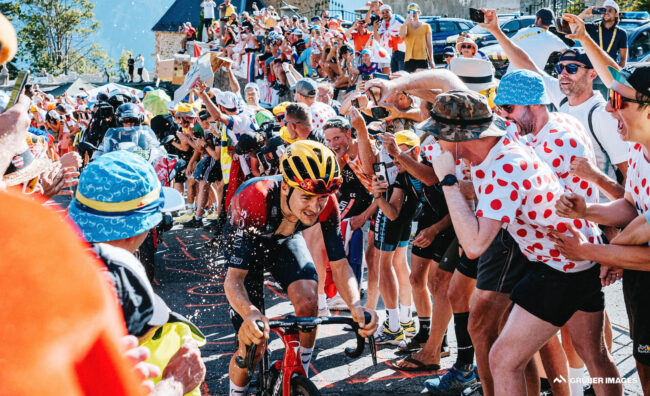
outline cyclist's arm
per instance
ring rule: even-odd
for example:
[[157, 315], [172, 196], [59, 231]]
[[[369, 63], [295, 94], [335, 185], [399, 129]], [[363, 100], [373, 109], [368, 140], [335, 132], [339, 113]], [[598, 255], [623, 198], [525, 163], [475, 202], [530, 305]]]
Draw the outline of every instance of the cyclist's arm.
[[360, 306], [360, 296], [357, 281], [347, 259], [345, 258], [335, 261], [330, 261], [330, 265], [334, 282], [340, 295], [349, 307]]
[[242, 318], [246, 319], [249, 315], [254, 314], [261, 313], [258, 308], [253, 305], [248, 295], [244, 282], [245, 278], [249, 271], [237, 268], [229, 267], [226, 274], [224, 285], [225, 293], [229, 303], [232, 307]]

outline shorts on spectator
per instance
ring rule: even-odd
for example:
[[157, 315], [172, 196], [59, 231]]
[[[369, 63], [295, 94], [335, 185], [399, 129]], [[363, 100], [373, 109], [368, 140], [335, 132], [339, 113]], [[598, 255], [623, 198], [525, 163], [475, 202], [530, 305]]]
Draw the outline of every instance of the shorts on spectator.
[[424, 60], [410, 59], [404, 63], [404, 70], [407, 72], [412, 73], [416, 71], [418, 69], [428, 69], [429, 65], [428, 60]]
[[401, 214], [394, 222], [389, 219], [379, 210], [377, 213], [374, 226], [374, 244], [376, 248], [382, 251], [390, 252], [394, 251], [399, 247], [407, 247], [409, 242], [411, 229], [411, 218], [402, 218]]
[[650, 303], [650, 272], [646, 271], [642, 271], [624, 270], [623, 279], [623, 293], [630, 326], [630, 337], [633, 341], [633, 355], [636, 361], [645, 365], [650, 365]]
[[460, 256], [455, 269], [462, 274], [470, 278], [475, 279], [477, 278], [477, 274], [478, 260], [480, 259], [469, 259], [464, 252]]
[[378, 68], [381, 70], [383, 70], [385, 68], [390, 68], [390, 62], [379, 62], [378, 64]]
[[[432, 259], [439, 264], [449, 246], [455, 238], [455, 234], [452, 227], [449, 227], [438, 234], [428, 246], [423, 248], [415, 246], [412, 247], [412, 254], [425, 259]], [[431, 221], [426, 220], [430, 216], [419, 216], [416, 236], [421, 231], [433, 225]]]
[[441, 259], [439, 263], [439, 269], [453, 274], [460, 257], [458, 252], [459, 250], [459, 246], [458, 241], [455, 236], [451, 241]]
[[538, 262], [530, 262], [523, 277], [516, 285], [510, 295], [512, 301], [533, 315], [559, 328], [567, 323], [576, 311], [591, 312], [604, 311], [604, 297], [599, 276], [600, 272], [600, 266], [596, 264], [590, 269], [575, 273], [565, 273], [554, 269], [545, 264]]
[[213, 158], [209, 156], [204, 156], [197, 164], [193, 173], [192, 178], [198, 181], [203, 181], [212, 183], [217, 181], [222, 180], [222, 175], [220, 163]]
[[510, 293], [516, 284], [521, 280], [525, 273], [529, 261], [520, 250], [518, 244], [505, 229], [501, 229], [488, 248], [478, 259], [477, 274], [477, 282], [476, 287], [481, 290], [501, 292], [502, 293]]

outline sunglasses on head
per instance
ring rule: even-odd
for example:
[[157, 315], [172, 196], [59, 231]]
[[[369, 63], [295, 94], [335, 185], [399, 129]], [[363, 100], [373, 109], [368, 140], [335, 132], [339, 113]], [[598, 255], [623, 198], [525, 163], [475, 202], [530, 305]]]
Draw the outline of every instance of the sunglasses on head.
[[302, 180], [299, 184], [301, 189], [309, 193], [316, 195], [325, 195], [333, 193], [337, 191], [340, 187], [342, 183], [342, 178], [338, 177], [331, 180], [328, 186], [323, 179], [306, 179]]
[[608, 98], [609, 102], [613, 109], [618, 110], [623, 109], [623, 102], [627, 102], [639, 104], [650, 104], [650, 101], [640, 101], [622, 96], [622, 95], [613, 89], [609, 89], [608, 94]]
[[589, 69], [587, 66], [575, 64], [566, 64], [568, 65], [557, 64], [556, 67], [558, 74], [561, 74], [564, 69], [566, 69], [567, 73], [570, 74], [576, 74], [579, 68]]

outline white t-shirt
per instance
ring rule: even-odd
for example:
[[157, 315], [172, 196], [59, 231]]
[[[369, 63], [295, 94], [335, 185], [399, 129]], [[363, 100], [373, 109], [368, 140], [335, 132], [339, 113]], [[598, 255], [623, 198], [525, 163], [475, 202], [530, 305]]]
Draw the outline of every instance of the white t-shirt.
[[547, 124], [534, 136], [527, 136], [527, 142], [532, 146], [539, 158], [549, 165], [566, 189], [584, 197], [587, 203], [597, 203], [599, 195], [597, 185], [570, 174], [571, 161], [578, 157], [586, 158], [595, 167], [596, 162], [591, 142], [579, 121], [574, 117], [561, 113], [551, 113]]
[[[511, 39], [514, 43], [525, 51], [529, 55], [536, 66], [543, 70], [547, 63], [549, 57], [553, 52], [566, 50], [569, 47], [559, 38], [554, 34], [542, 28], [533, 26], [519, 30]], [[511, 63], [507, 71], [508, 72], [515, 70]]]
[[555, 203], [565, 191], [559, 180], [551, 168], [521, 143], [505, 135], [497, 143], [480, 164], [472, 166], [472, 178], [478, 201], [476, 212], [476, 217], [484, 217], [503, 222], [508, 224], [507, 230], [513, 237], [526, 257], [532, 261], [542, 262], [556, 270], [564, 272], [578, 272], [591, 268], [595, 263], [588, 261], [572, 261], [561, 255], [549, 237], [549, 230], [567, 231], [565, 223], [569, 222], [592, 243], [602, 243], [599, 230], [596, 224], [580, 219], [573, 220], [559, 217], [555, 210]]
[[210, 0], [206, 0], [203, 2], [204, 18], [205, 19], [214, 19], [214, 9], [216, 5], [214, 1]]
[[637, 142], [630, 149], [628, 163], [627, 179], [625, 188], [626, 192], [630, 194], [633, 200], [635, 208], [640, 215], [644, 215], [650, 206], [650, 177], [650, 164], [645, 157], [643, 146]]
[[[547, 93], [551, 101], [559, 111], [569, 114], [578, 119], [587, 132], [591, 140], [599, 169], [608, 175], [612, 179], [616, 180], [613, 165], [627, 161], [630, 145], [623, 141], [617, 131], [617, 121], [605, 110], [606, 102], [599, 91], [595, 91], [592, 97], [580, 105], [574, 106], [570, 106], [567, 100], [561, 107], [560, 102], [567, 97], [561, 92], [558, 80], [546, 74], [542, 75]], [[592, 114], [592, 120], [593, 132], [589, 128], [589, 123], [588, 116], [591, 109], [595, 104], [600, 104]], [[607, 163], [607, 158], [596, 141], [594, 135], [602, 145], [606, 152], [612, 165]]]
[[142, 56], [138, 56], [135, 61], [135, 67], [138, 68], [144, 68], [144, 58]]

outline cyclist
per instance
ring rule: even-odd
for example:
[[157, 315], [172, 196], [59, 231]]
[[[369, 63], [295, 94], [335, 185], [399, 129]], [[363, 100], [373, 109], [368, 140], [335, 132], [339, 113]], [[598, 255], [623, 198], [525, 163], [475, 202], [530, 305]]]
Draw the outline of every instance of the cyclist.
[[[308, 317], [317, 315], [317, 276], [313, 261], [301, 232], [316, 223], [320, 223], [334, 281], [341, 295], [348, 305], [353, 318], [361, 325], [360, 334], [365, 337], [373, 334], [376, 328], [377, 316], [373, 310], [362, 307], [355, 277], [347, 261], [341, 235], [338, 205], [335, 194], [342, 182], [337, 161], [333, 152], [322, 144], [307, 140], [297, 142], [288, 147], [281, 160], [281, 175], [250, 179], [243, 184], [233, 198], [228, 220], [223, 233], [227, 271], [224, 286], [230, 306], [231, 318], [240, 341], [238, 350], [231, 359], [229, 371], [231, 392], [245, 393], [250, 380], [246, 369], [239, 369], [235, 363], [235, 356], [245, 356], [245, 346], [252, 343], [261, 344], [269, 338], [268, 320], [263, 313], [263, 283], [265, 269], [269, 271], [287, 292], [297, 316]], [[317, 332], [300, 333], [300, 354], [306, 373], [309, 364]], [[370, 312], [372, 319], [369, 324], [364, 324], [364, 312]], [[264, 331], [260, 331], [255, 323], [260, 320], [264, 322]], [[257, 362], [261, 359], [263, 348], [258, 348]]]

